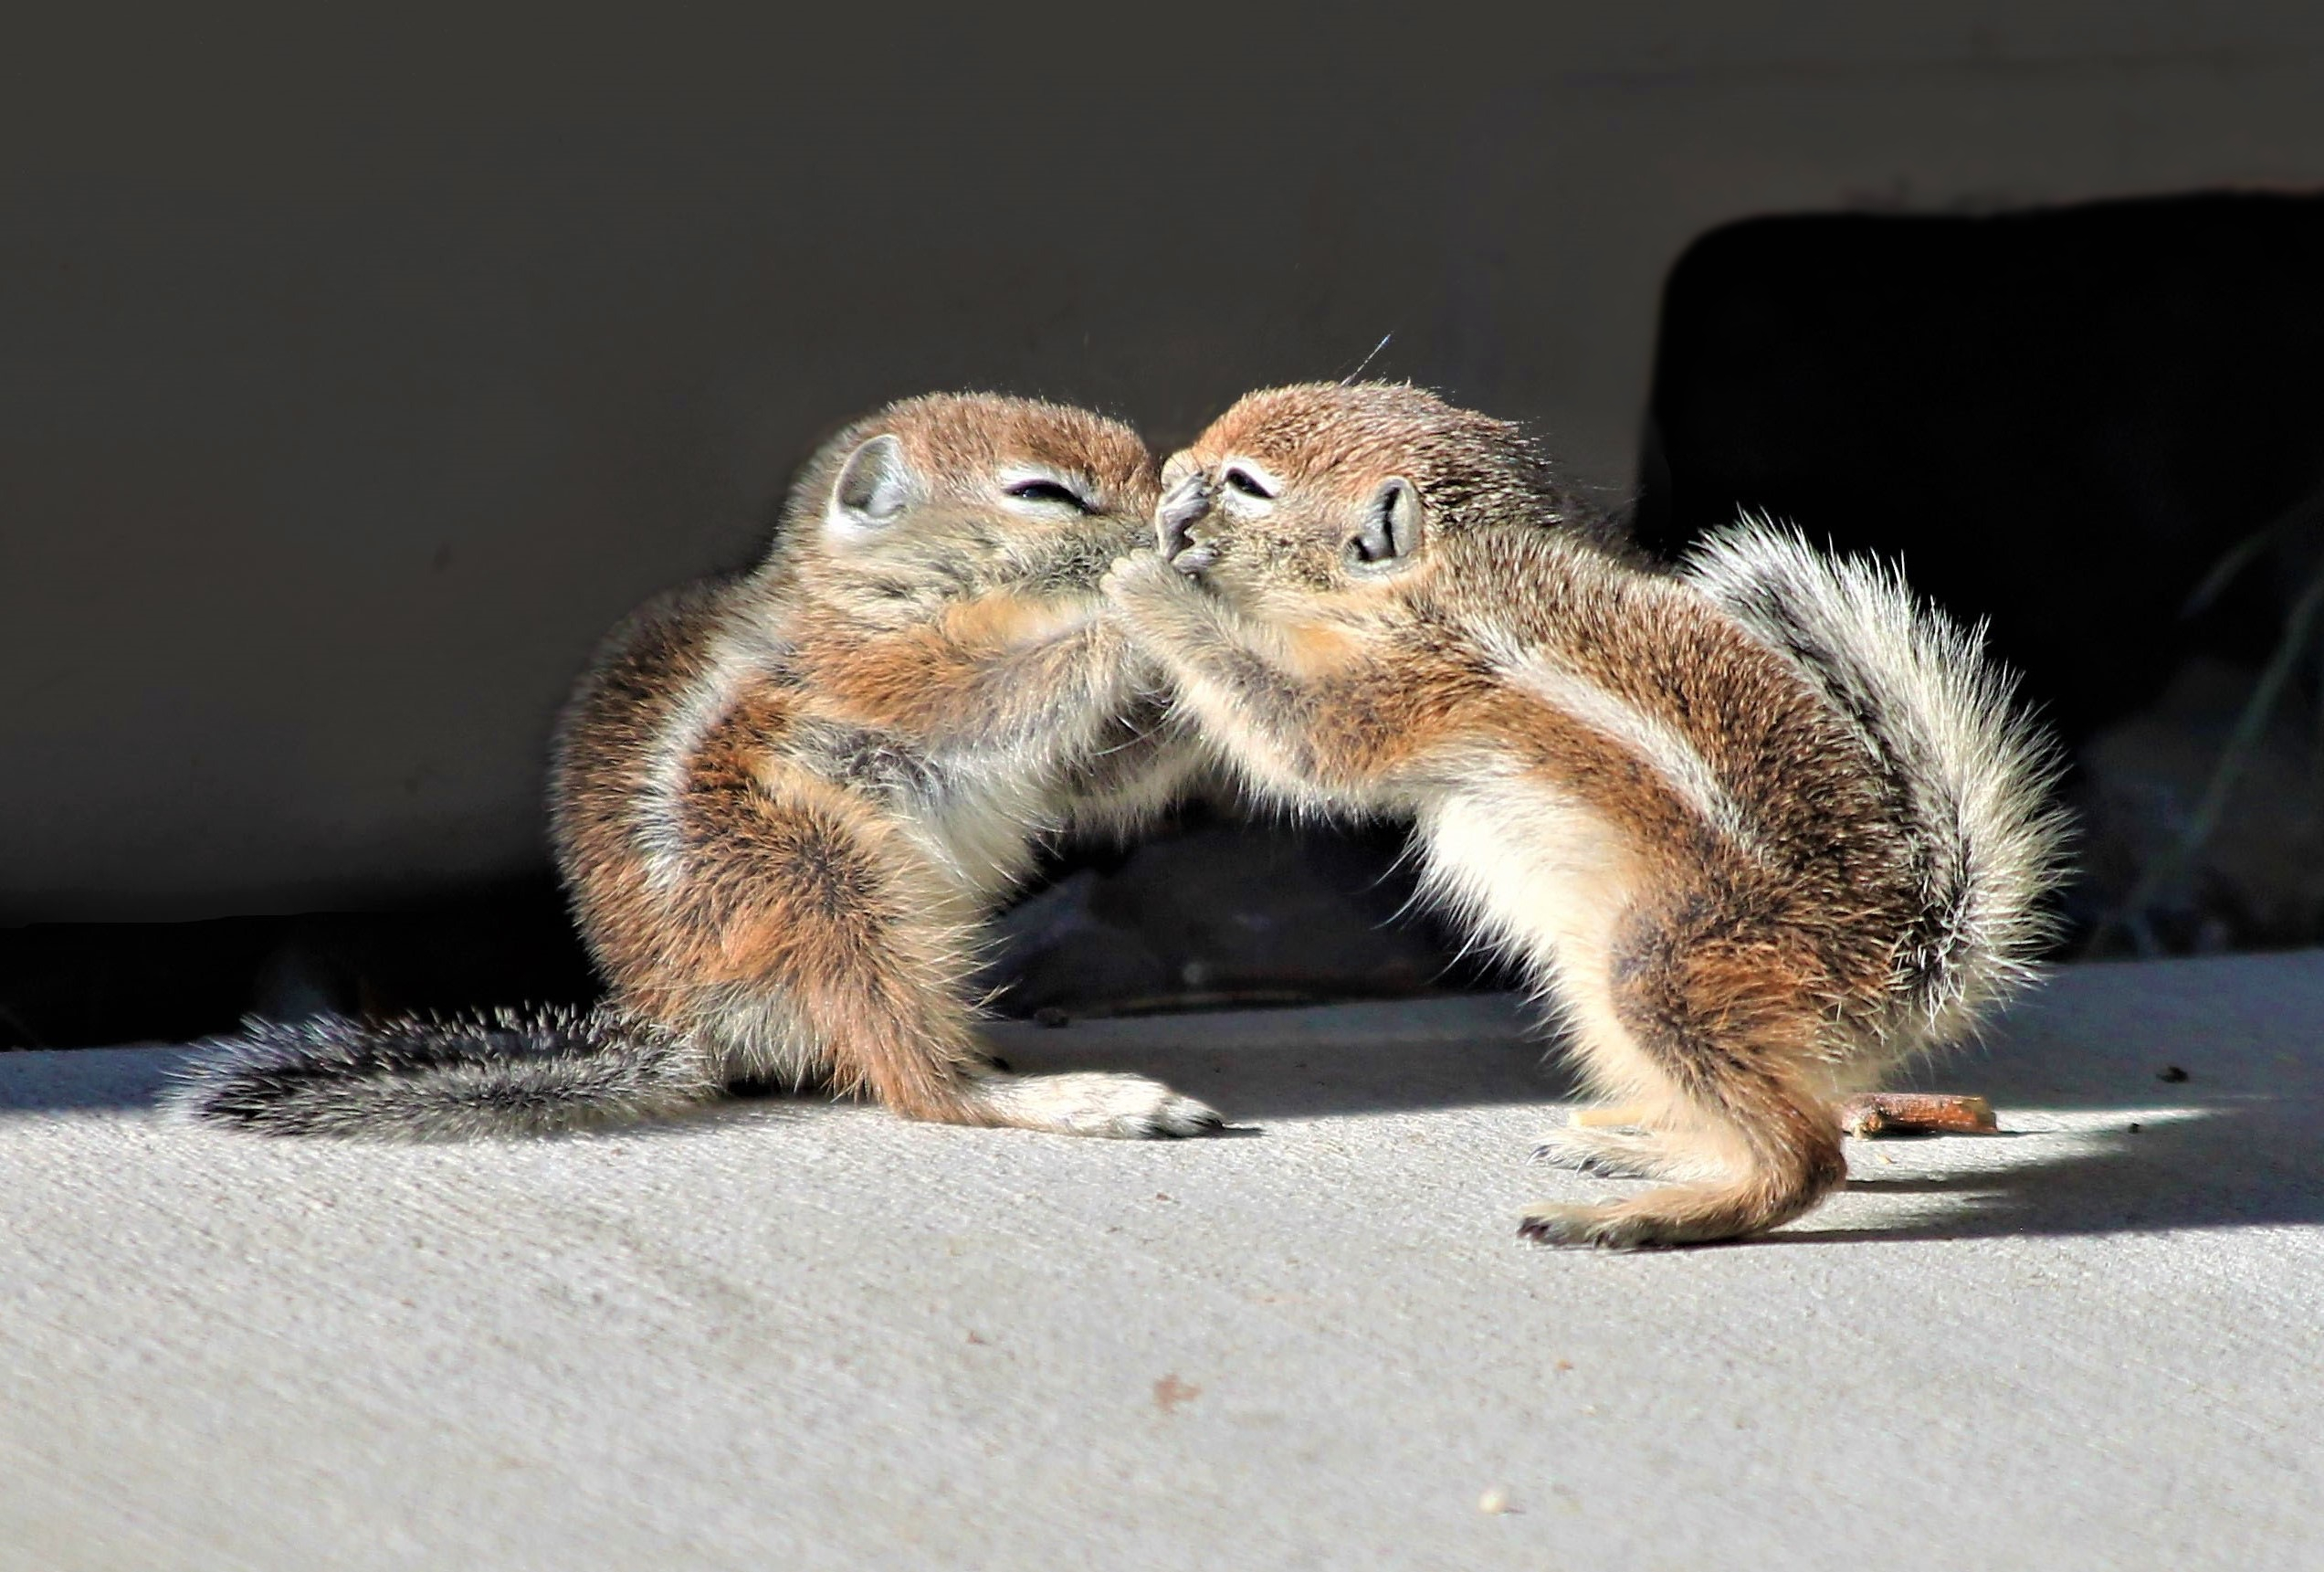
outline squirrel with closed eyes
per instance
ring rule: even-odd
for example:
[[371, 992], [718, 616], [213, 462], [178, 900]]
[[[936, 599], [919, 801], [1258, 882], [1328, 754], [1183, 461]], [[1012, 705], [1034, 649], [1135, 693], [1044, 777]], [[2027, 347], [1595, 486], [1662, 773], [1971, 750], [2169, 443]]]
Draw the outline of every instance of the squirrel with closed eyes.
[[1049, 837], [1132, 828], [1166, 804], [1199, 765], [1194, 747], [1168, 724], [1157, 678], [1099, 596], [1102, 574], [1148, 533], [1157, 487], [1152, 456], [1128, 427], [1081, 410], [1031, 400], [962, 394], [903, 400], [849, 427], [810, 459], [792, 491], [771, 552], [755, 572], [688, 586], [648, 603], [609, 636], [578, 684], [557, 729], [550, 797], [555, 855], [581, 934], [610, 988], [606, 1004], [585, 1013], [536, 1010], [468, 1020], [256, 1022], [196, 1062], [173, 1098], [193, 1118], [263, 1132], [426, 1138], [556, 1130], [651, 1118], [710, 1102], [741, 1082], [825, 1087], [917, 1119], [1114, 1136], [1184, 1136], [1218, 1126], [1213, 1111], [1148, 1079], [1122, 1074], [1013, 1075], [997, 1067], [979, 1039], [973, 985], [983, 920], [1027, 873]]
[[1630, 1249], [1751, 1235], [1802, 1215], [1846, 1176], [1835, 1098], [1869, 1086], [1897, 1062], [1967, 1033], [2028, 976], [2045, 932], [2042, 900], [2058, 877], [2063, 823], [2048, 801], [2053, 754], [1979, 644], [1877, 565], [1826, 560], [1790, 532], [1748, 525], [1713, 538], [1677, 573], [1657, 572], [1610, 550], [1520, 430], [1404, 385], [1286, 386], [1245, 396], [1164, 467], [1156, 551], [1125, 559], [1106, 591], [1206, 735], [1257, 793], [1309, 811], [1412, 817], [1428, 891], [1454, 917], [1521, 965], [1597, 1094], [1642, 1112], [1636, 1128], [1562, 1131], [1544, 1154], [1578, 1168], [1667, 1182], [1612, 1205], [1534, 1207], [1520, 1229], [1541, 1241]]

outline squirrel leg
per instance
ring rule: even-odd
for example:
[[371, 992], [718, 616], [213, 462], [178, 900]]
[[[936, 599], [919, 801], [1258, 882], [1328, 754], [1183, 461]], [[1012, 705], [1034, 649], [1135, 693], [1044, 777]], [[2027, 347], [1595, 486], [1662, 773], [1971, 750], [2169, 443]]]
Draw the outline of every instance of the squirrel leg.
[[723, 1044], [731, 1075], [825, 1081], [842, 1092], [867, 1094], [902, 1116], [931, 1121], [1130, 1137], [1194, 1134], [1222, 1123], [1212, 1110], [1144, 1077], [1114, 1074], [1014, 1075], [996, 1071], [978, 1036], [965, 990], [978, 937], [973, 905], [896, 826], [833, 788], [803, 783], [780, 796], [757, 791], [731, 805], [719, 838], [698, 849], [695, 958], [689, 991]]
[[1586, 1069], [1602, 1085], [1652, 1110], [1646, 1132], [1568, 1130], [1550, 1143], [1550, 1155], [1584, 1166], [1680, 1181], [1621, 1202], [1595, 1207], [1541, 1205], [1527, 1212], [1520, 1231], [1542, 1242], [1635, 1248], [1704, 1242], [1757, 1233], [1800, 1216], [1845, 1180], [1846, 1171], [1838, 1123], [1816, 1089], [1814, 1067], [1820, 1021], [1814, 956], [1780, 936], [1738, 937], [1702, 914], [1708, 904], [1696, 902], [1626, 923], [1603, 990], [1569, 1011]]

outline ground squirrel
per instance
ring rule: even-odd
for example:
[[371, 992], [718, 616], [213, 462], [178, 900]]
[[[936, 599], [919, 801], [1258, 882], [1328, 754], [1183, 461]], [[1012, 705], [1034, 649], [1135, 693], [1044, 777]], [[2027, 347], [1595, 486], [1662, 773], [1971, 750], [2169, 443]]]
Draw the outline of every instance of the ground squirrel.
[[1773, 527], [1743, 527], [1713, 540], [1679, 573], [1655, 572], [1607, 551], [1521, 432], [1406, 385], [1285, 387], [1244, 397], [1164, 468], [1156, 552], [1126, 558], [1105, 588], [1212, 738], [1259, 793], [1309, 810], [1413, 814], [1429, 892], [1524, 967], [1599, 1093], [1647, 1111], [1636, 1130], [1568, 1129], [1543, 1154], [1601, 1173], [1676, 1181], [1614, 1206], [1534, 1208], [1521, 1228], [1544, 1242], [1673, 1245], [1750, 1234], [1802, 1214], [1846, 1176], [1833, 1095], [1866, 1085], [1901, 1057], [1960, 1034], [2027, 976], [2062, 830], [2046, 801], [2051, 754], [1979, 645], [1877, 566], [1828, 561]]
[[802, 469], [764, 564], [746, 575], [699, 583], [651, 601], [607, 638], [558, 725], [551, 790], [553, 844], [577, 922], [611, 994], [586, 1015], [535, 1011], [468, 1021], [256, 1023], [196, 1063], [174, 1097], [195, 1117], [267, 1131], [426, 1136], [556, 1129], [654, 1115], [710, 1100], [739, 1082], [828, 1086], [920, 1119], [1108, 1135], [1182, 1135], [1217, 1126], [1210, 1109], [1136, 1075], [1008, 1075], [980, 1046], [970, 987], [983, 916], [1030, 870], [1042, 839], [1057, 831], [1130, 827], [1162, 804], [1194, 767], [1194, 750], [1170, 735], [1156, 680], [1098, 596], [1099, 578], [1119, 554], [1149, 538], [1154, 461], [1133, 431], [1089, 413], [1040, 402], [973, 395], [907, 399], [847, 429]]

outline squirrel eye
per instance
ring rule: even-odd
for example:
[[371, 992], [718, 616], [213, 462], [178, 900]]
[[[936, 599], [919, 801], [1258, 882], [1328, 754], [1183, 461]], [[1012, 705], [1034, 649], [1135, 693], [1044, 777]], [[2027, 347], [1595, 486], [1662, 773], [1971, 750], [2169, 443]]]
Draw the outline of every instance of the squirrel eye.
[[1270, 500], [1275, 496], [1246, 470], [1239, 467], [1231, 467], [1225, 471], [1224, 480], [1227, 487], [1245, 495], [1264, 500]]
[[1043, 479], [1028, 479], [1010, 484], [1005, 489], [1009, 496], [1029, 501], [1061, 503], [1085, 514], [1096, 512], [1088, 501], [1070, 488], [1057, 481]]

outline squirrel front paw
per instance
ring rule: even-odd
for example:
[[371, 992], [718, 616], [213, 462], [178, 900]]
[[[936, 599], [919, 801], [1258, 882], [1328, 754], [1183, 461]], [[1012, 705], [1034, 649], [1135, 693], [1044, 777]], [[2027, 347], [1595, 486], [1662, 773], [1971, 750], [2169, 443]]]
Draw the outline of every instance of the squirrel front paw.
[[1067, 1134], [1138, 1139], [1184, 1137], [1209, 1134], [1223, 1128], [1223, 1117], [1207, 1106], [1143, 1076], [1088, 1071], [1030, 1076], [986, 1071], [973, 1080], [977, 1097], [997, 1124]]
[[1183, 576], [1153, 549], [1141, 549], [1130, 553], [1118, 560], [1101, 579], [1100, 589], [1108, 602], [1118, 607], [1129, 607], [1186, 593], [1189, 587]]

